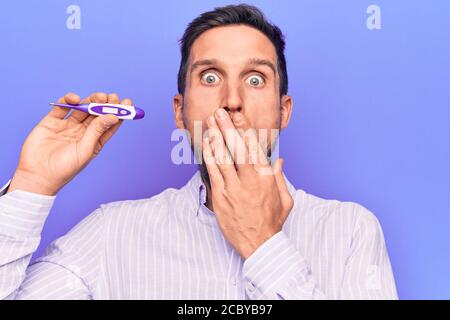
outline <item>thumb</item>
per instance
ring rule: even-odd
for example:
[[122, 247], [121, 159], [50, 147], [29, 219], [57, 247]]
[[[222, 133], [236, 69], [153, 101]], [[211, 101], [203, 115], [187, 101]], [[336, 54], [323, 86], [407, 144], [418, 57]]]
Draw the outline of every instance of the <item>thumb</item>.
[[110, 115], [103, 115], [95, 118], [88, 126], [83, 136], [80, 141], [80, 152], [89, 158], [93, 155], [91, 154], [97, 155], [100, 151], [102, 147], [100, 139], [102, 135], [117, 123], [120, 121], [115, 115], [108, 114]]

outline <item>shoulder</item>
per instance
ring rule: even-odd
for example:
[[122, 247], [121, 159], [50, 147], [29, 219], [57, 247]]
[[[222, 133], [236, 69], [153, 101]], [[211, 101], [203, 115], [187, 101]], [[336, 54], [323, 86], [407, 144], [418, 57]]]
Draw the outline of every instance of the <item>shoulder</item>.
[[185, 188], [167, 188], [160, 193], [148, 198], [145, 198], [133, 200], [127, 200], [115, 201], [101, 204], [99, 208], [103, 213], [104, 217], [104, 222], [109, 223], [123, 223], [134, 220], [143, 221], [141, 218], [147, 218], [155, 220], [160, 217], [163, 218], [173, 211], [171, 207], [178, 205], [181, 199], [186, 199], [186, 192]]
[[308, 221], [312, 225], [323, 228], [330, 228], [343, 230], [349, 234], [355, 234], [359, 232], [366, 234], [380, 233], [381, 229], [379, 221], [375, 214], [371, 210], [359, 203], [352, 201], [343, 201], [335, 199], [327, 199], [308, 193], [300, 189], [293, 191], [294, 205], [292, 212], [293, 214], [293, 219]]
[[151, 207], [158, 207], [166, 205], [175, 199], [180, 193], [180, 189], [172, 188], [167, 188], [160, 193], [155, 195], [148, 198], [145, 198], [133, 200], [122, 200], [114, 201], [107, 203], [101, 203], [100, 207], [102, 211], [108, 214], [113, 214], [119, 211], [135, 209], [141, 209]]

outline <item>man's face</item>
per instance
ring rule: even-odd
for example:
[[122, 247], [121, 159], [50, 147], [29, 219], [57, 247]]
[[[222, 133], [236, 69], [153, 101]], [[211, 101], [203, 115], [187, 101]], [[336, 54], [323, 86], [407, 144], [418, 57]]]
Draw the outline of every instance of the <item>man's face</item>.
[[[277, 70], [277, 58], [275, 48], [269, 39], [261, 32], [251, 27], [242, 25], [231, 25], [218, 27], [208, 30], [196, 39], [191, 48], [189, 63], [186, 76], [186, 85], [184, 97], [180, 95], [174, 97], [174, 107], [177, 126], [188, 130], [194, 138], [194, 121], [202, 121], [202, 133], [207, 130], [206, 120], [217, 108], [222, 107], [230, 113], [241, 112], [246, 116], [253, 129], [266, 129], [270, 136], [270, 129], [281, 129], [287, 126], [291, 111], [292, 103], [291, 97], [286, 95], [281, 98], [279, 93], [280, 79]], [[267, 140], [269, 146], [274, 141]]]

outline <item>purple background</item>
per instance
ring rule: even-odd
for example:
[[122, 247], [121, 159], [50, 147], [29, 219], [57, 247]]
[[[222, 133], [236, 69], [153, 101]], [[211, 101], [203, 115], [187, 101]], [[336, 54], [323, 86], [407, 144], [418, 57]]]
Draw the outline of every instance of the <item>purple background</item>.
[[[404, 299], [427, 298], [450, 298], [450, 215], [448, 202], [450, 198], [450, 104], [450, 18], [450, 1], [316, 0], [312, 1], [249, 1], [262, 9], [286, 34], [290, 93], [294, 98], [294, 112], [289, 128], [282, 134], [280, 151], [285, 160], [285, 173], [295, 186], [320, 197], [358, 202], [374, 212], [382, 224], [400, 296]], [[37, 256], [54, 239], [62, 235], [103, 202], [150, 197], [169, 187], [181, 187], [196, 170], [195, 166], [177, 166], [171, 163], [170, 152], [175, 143], [169, 140], [174, 127], [172, 99], [176, 91], [176, 77], [180, 56], [177, 42], [188, 22], [202, 12], [230, 2], [222, 1], [164, 1], [2, 1], [0, 5], [0, 70], [1, 74], [0, 183], [6, 182], [13, 174], [24, 139], [49, 109], [48, 104], [70, 90], [85, 96], [95, 91], [117, 92], [123, 97], [131, 97], [136, 105], [145, 109], [148, 115], [142, 120], [126, 123], [95, 160], [58, 194], [55, 205], [47, 221]], [[366, 9], [372, 3], [381, 7], [382, 30], [368, 30]], [[66, 9], [71, 3], [81, 6], [81, 30], [68, 30]]]

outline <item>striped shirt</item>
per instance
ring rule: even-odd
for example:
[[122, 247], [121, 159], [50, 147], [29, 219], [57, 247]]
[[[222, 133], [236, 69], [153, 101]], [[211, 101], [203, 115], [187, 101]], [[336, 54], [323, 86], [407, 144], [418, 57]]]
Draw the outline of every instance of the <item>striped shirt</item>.
[[187, 184], [179, 189], [170, 188], [151, 198], [113, 202], [101, 205], [64, 236], [51, 243], [41, 257], [30, 263], [31, 256], [38, 246], [43, 226], [56, 196], [46, 196], [18, 190], [0, 196], [0, 298], [7, 299], [398, 299], [382, 231], [377, 218], [367, 209], [357, 203], [323, 199], [296, 188], [284, 177], [294, 201], [294, 206], [280, 232], [268, 239], [245, 261], [223, 236], [214, 213], [205, 206], [206, 190], [198, 170]]

